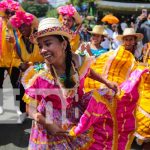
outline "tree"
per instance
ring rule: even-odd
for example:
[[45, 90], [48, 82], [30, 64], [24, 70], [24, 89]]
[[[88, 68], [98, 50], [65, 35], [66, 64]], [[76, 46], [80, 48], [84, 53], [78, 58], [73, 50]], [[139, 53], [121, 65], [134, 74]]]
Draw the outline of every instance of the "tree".
[[27, 1], [25, 2], [24, 2], [21, 4], [24, 10], [30, 13], [35, 15], [37, 17], [41, 17], [45, 16], [48, 10], [49, 6], [50, 5], [44, 4], [37, 4], [32, 1]]

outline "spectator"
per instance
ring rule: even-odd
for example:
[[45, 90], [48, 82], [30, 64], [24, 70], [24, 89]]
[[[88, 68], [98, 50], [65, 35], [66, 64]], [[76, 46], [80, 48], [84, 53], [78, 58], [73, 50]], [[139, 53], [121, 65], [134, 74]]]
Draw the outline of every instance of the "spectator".
[[137, 18], [137, 26], [136, 24], [137, 28], [137, 32], [142, 33], [144, 36], [143, 41], [143, 45], [146, 43], [150, 42], [150, 12], [147, 17], [147, 19], [145, 22], [146, 16], [144, 16], [142, 15]]

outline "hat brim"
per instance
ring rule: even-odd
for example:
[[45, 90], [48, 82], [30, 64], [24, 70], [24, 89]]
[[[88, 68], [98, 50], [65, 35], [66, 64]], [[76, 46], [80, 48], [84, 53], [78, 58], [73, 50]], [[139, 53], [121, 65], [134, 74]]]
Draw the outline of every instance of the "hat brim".
[[72, 39], [73, 33], [72, 31], [66, 28], [60, 27], [54, 27], [52, 28], [48, 28], [44, 30], [36, 32], [30, 36], [30, 41], [35, 44], [39, 43], [38, 42], [37, 39], [41, 37], [43, 37], [51, 35], [61, 35], [67, 37], [70, 41]]
[[91, 34], [102, 35], [106, 37], [109, 35], [102, 33], [100, 33], [91, 31], [87, 31]]
[[133, 36], [137, 37], [137, 41], [141, 41], [143, 38], [143, 34], [139, 33], [137, 33], [135, 34], [122, 35], [119, 35], [115, 38], [119, 41], [123, 41], [123, 38], [129, 36]]

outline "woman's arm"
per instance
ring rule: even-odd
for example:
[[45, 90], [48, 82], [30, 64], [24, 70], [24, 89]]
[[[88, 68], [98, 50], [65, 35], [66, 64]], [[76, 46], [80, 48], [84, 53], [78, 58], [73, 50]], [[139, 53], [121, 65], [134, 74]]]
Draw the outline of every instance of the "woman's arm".
[[104, 84], [109, 88], [115, 91], [115, 93], [117, 93], [119, 88], [118, 88], [117, 84], [106, 79], [99, 74], [94, 71], [94, 70], [90, 68], [90, 73], [89, 71], [88, 77], [99, 82], [100, 82]]

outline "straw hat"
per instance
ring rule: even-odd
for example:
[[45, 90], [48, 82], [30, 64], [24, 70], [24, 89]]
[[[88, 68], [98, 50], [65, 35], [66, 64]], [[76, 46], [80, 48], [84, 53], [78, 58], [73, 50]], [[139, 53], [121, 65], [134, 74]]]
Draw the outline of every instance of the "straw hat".
[[41, 20], [38, 27], [38, 31], [30, 36], [31, 43], [32, 42], [36, 44], [37, 44], [37, 38], [51, 35], [61, 35], [66, 37], [70, 40], [71, 40], [73, 33], [72, 31], [68, 29], [63, 27], [61, 23], [60, 23], [58, 19], [54, 18], [46, 18], [42, 20]]
[[137, 41], [141, 41], [143, 38], [143, 34], [139, 33], [136, 33], [134, 29], [135, 28], [125, 28], [125, 31], [124, 29], [123, 35], [119, 35], [115, 38], [118, 39], [116, 40], [123, 41], [123, 38], [127, 36], [133, 36], [137, 37]]
[[67, 15], [74, 18], [76, 23], [77, 24], [81, 24], [82, 23], [82, 19], [78, 12], [77, 11], [74, 6], [73, 7], [71, 3], [70, 5], [61, 6], [57, 8], [57, 11], [60, 16], [60, 18], [65, 15]]
[[100, 35], [107, 36], [107, 34], [105, 30], [104, 26], [99, 25], [95, 25], [93, 29], [91, 30], [93, 31], [87, 31], [92, 34], [96, 34]]

